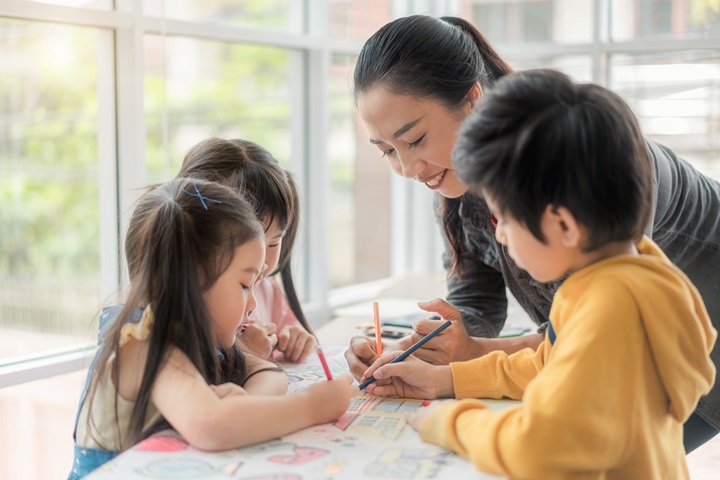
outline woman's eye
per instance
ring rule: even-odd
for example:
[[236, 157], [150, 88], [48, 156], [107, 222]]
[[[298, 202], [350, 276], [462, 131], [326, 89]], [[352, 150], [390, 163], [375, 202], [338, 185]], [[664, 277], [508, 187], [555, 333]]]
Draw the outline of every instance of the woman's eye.
[[425, 134], [416, 140], [416, 141], [409, 143], [409, 148], [413, 148], [417, 146], [421, 143], [425, 136]]
[[271, 244], [266, 247], [268, 248], [275, 248], [279, 246], [279, 243], [274, 243], [276, 244]]
[[396, 149], [390, 149], [382, 151], [382, 153], [381, 158], [385, 158], [385, 157], [393, 154], [395, 150]]
[[247, 285], [243, 283], [241, 283], [241, 288], [242, 286], [243, 290], [250, 290], [250, 287]]

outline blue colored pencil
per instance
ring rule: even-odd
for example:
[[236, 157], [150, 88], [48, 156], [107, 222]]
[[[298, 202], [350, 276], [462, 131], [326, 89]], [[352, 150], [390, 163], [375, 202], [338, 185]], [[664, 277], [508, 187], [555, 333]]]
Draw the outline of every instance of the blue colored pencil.
[[[448, 320], [442, 324], [410, 347], [390, 362], [388, 363], [397, 363], [401, 362], [435, 336], [451, 325], [452, 321]], [[373, 375], [359, 385], [360, 390], [365, 389], [368, 385], [376, 380]]]

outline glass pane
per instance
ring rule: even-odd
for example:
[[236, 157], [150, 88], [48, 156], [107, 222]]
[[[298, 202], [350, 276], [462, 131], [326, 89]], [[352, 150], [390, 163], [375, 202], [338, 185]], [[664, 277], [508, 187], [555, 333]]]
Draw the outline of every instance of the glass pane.
[[[147, 125], [147, 168], [149, 182], [163, 181], [175, 176], [188, 149], [198, 142], [212, 136], [251, 140], [263, 146], [274, 155], [283, 166], [288, 167], [291, 152], [289, 52], [278, 48], [224, 43], [177, 37], [165, 38], [148, 34], [145, 39], [145, 109]], [[167, 156], [163, 147], [167, 143]]]
[[280, 30], [299, 34], [303, 29], [303, 16], [302, 7], [304, 2], [293, 0], [218, 0], [214, 1], [198, 0], [143, 0], [143, 10], [145, 15], [195, 22], [204, 22], [224, 24], [241, 27], [248, 27], [271, 30]]
[[0, 389], [0, 467], [0, 478], [31, 480], [66, 479], [70, 470], [73, 457], [73, 446], [72, 437], [77, 406], [85, 379], [87, 370], [76, 372], [6, 388]]
[[97, 47], [99, 36], [109, 34], [92, 29], [0, 19], [0, 71], [12, 73], [0, 75], [0, 257], [0, 361], [12, 355], [36, 353], [41, 349], [67, 345], [91, 338], [100, 301], [98, 155]]
[[513, 43], [577, 43], [590, 42], [592, 38], [592, 18], [593, 0], [527, 0], [509, 1], [487, 0], [470, 0], [463, 2], [461, 16], [471, 21], [493, 44]]
[[659, 38], [666, 37], [685, 38], [715, 36], [720, 36], [720, 4], [716, 1], [694, 0], [612, 0], [611, 6], [612, 38], [615, 42], [643, 38]]
[[381, 27], [391, 20], [392, 0], [374, 0], [370, 3], [366, 0], [329, 0], [329, 35], [335, 37], [365, 40]]
[[348, 85], [354, 66], [355, 58], [343, 55], [333, 55], [330, 88], [330, 137], [328, 141], [328, 153], [330, 164], [331, 197], [329, 238], [331, 287], [336, 287], [383, 278], [390, 276], [390, 190], [389, 169], [379, 157], [377, 149], [369, 143], [367, 133], [356, 111]]
[[623, 96], [636, 114], [646, 135], [671, 148], [701, 171], [715, 178], [720, 179], [720, 98], [720, 51], [687, 51], [661, 54], [635, 56], [617, 55], [611, 58], [611, 88]]
[[32, 0], [39, 3], [64, 6], [86, 8], [102, 9], [107, 10], [113, 8], [113, 0]]
[[507, 59], [515, 70], [523, 70], [541, 68], [550, 68], [558, 70], [568, 75], [577, 81], [588, 82], [592, 82], [592, 65], [591, 58], [586, 55], [576, 55], [572, 56], [569, 55], [565, 56], [539, 57], [531, 60], [527, 59], [523, 59], [515, 61], [510, 58]]

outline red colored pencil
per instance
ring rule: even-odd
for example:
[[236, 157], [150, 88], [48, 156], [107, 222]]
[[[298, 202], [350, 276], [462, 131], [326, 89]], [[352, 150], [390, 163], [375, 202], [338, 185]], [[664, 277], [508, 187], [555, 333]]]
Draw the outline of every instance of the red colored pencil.
[[327, 363], [324, 355], [320, 347], [318, 347], [316, 351], [321, 363], [325, 373], [328, 380], [332, 380], [333, 378], [330, 370]]

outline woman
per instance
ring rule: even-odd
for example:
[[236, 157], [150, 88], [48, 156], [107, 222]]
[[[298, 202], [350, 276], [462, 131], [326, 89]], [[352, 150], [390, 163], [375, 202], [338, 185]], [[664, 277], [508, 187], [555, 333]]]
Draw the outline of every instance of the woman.
[[[423, 306], [426, 310], [457, 321], [416, 353], [422, 359], [437, 364], [474, 358], [496, 349], [513, 352], [526, 347], [536, 347], [542, 338], [553, 296], [563, 279], [545, 283], [536, 282], [510, 259], [506, 250], [496, 242], [493, 219], [483, 199], [469, 193], [466, 186], [458, 180], [451, 161], [451, 154], [458, 128], [475, 104], [482, 100], [482, 91], [512, 70], [477, 29], [463, 19], [451, 17], [410, 16], [398, 19], [384, 26], [366, 42], [358, 59], [354, 75], [354, 96], [358, 110], [370, 134], [370, 142], [376, 145], [395, 173], [424, 183], [429, 189], [438, 192], [438, 214], [448, 249], [444, 258], [448, 276], [448, 301], [436, 300]], [[688, 276], [700, 291], [716, 330], [720, 322], [720, 284], [717, 272], [720, 253], [720, 184], [702, 175], [668, 149], [648, 140], [647, 144], [654, 161], [655, 197], [653, 220], [645, 231]], [[717, 434], [720, 429], [720, 386], [716, 385], [710, 394], [702, 398], [695, 412], [685, 424], [685, 448], [689, 452]], [[537, 334], [508, 339], [496, 339], [507, 315], [506, 288], [510, 290], [533, 321], [541, 326]], [[354, 337], [345, 355], [357, 379], [376, 358], [372, 342], [363, 337]], [[416, 333], [388, 347], [405, 348], [433, 329], [435, 322], [423, 320], [415, 325]], [[720, 348], [716, 345], [711, 355], [716, 368], [720, 363]]]

